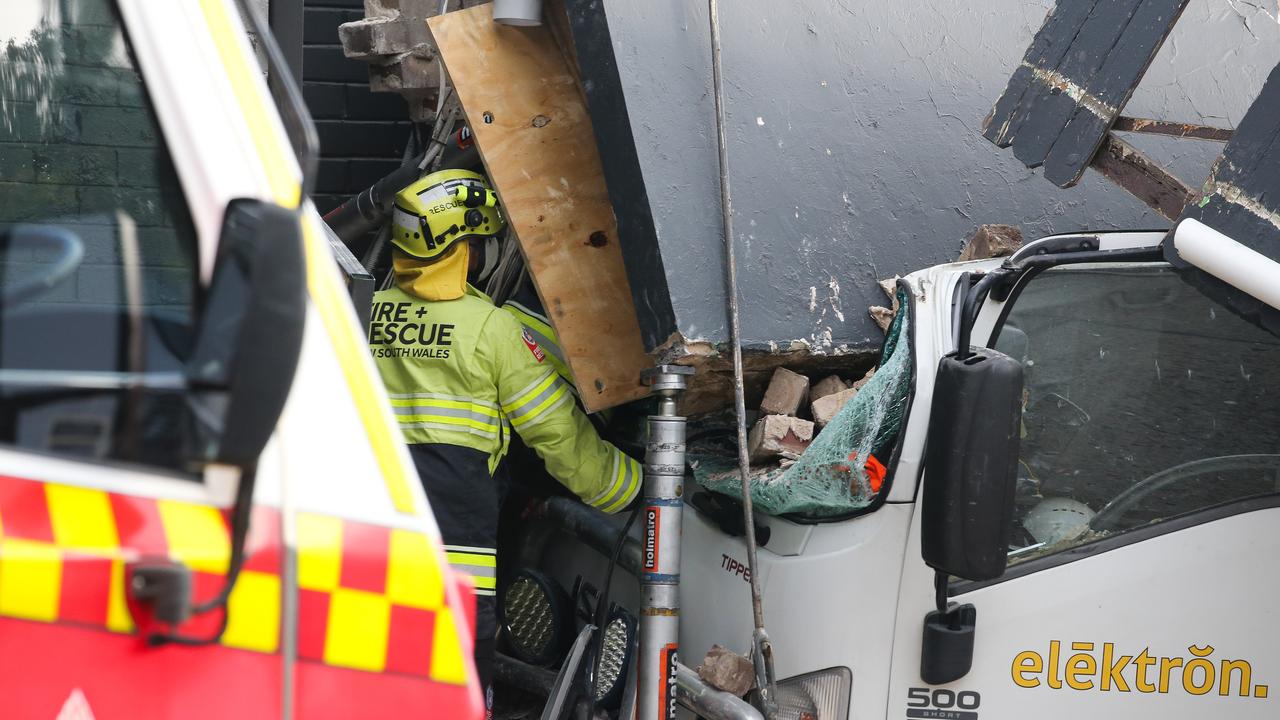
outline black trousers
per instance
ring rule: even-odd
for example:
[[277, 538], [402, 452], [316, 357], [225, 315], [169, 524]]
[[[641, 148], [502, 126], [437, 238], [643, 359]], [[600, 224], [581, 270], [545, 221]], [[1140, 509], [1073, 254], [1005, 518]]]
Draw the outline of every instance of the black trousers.
[[[499, 509], [504, 490], [501, 482], [489, 474], [487, 454], [470, 448], [443, 444], [414, 444], [409, 449], [441, 533], [444, 544], [450, 545], [496, 549]], [[477, 640], [491, 640], [496, 636], [497, 626], [496, 600], [493, 595], [477, 591]]]
[[[539, 457], [513, 437], [510, 457], [491, 475], [488, 470], [488, 455], [474, 449], [444, 444], [409, 444], [409, 450], [440, 530], [444, 544], [497, 549], [500, 510], [509, 488], [509, 468], [514, 465], [526, 483], [545, 494], [564, 493], [564, 489], [548, 476]], [[498, 624], [496, 596], [477, 593], [477, 629], [474, 658], [487, 706], [491, 709], [494, 659]]]

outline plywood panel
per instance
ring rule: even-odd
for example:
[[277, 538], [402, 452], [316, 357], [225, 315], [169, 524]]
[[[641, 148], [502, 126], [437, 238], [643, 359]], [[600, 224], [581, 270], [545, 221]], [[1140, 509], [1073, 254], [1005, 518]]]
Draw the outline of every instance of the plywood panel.
[[647, 392], [639, 383], [640, 372], [651, 363], [644, 351], [618, 242], [618, 235], [589, 116], [573, 73], [548, 28], [510, 28], [493, 23], [491, 4], [430, 18], [429, 26], [464, 109], [486, 167], [520, 243], [538, 291], [559, 336], [587, 409], [594, 411], [644, 396]]

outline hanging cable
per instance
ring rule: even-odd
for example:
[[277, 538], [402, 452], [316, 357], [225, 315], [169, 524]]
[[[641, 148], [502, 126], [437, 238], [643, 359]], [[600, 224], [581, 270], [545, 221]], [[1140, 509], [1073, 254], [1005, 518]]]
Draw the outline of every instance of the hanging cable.
[[618, 536], [612, 551], [603, 587], [598, 600], [595, 617], [596, 633], [593, 651], [593, 662], [589, 698], [589, 718], [596, 718], [596, 702], [599, 689], [599, 676], [605, 633], [607, 627], [610, 589], [613, 575], [631, 528], [642, 509], [641, 503], [636, 503]]
[[713, 83], [722, 212], [722, 226], [725, 248], [727, 307], [732, 349], [735, 411], [737, 427], [738, 455], [747, 554], [754, 624], [753, 657], [764, 713], [769, 719], [774, 716], [776, 689], [773, 667], [773, 649], [764, 627], [763, 604], [759, 581], [753, 505], [750, 490], [750, 461], [748, 452], [736, 262], [724, 107], [720, 29], [717, 0], [708, 0], [711, 37]]

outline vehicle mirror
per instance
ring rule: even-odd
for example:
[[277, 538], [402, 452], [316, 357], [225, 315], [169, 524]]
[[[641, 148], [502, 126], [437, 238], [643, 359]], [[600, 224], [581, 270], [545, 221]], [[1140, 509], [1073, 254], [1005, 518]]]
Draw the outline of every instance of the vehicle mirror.
[[999, 578], [1005, 570], [1013, 515], [1021, 421], [1023, 382], [1022, 365], [1012, 358], [990, 348], [976, 348], [963, 357], [953, 352], [940, 361], [935, 383], [925, 459], [921, 538], [924, 561], [939, 572], [971, 580]]
[[257, 200], [239, 199], [228, 204], [221, 231], [218, 256], [200, 320], [197, 337], [187, 372], [193, 388], [220, 391], [226, 406], [204, 460], [252, 468], [269, 439], [283, 409], [293, 378], [301, 349], [306, 302], [305, 285], [305, 258], [298, 216], [294, 211]]

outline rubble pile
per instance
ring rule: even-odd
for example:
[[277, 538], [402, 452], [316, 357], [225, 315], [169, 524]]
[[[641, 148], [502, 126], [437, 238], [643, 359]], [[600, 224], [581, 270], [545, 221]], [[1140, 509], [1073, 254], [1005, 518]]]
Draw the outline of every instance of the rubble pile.
[[750, 432], [748, 439], [748, 452], [752, 462], [764, 464], [779, 459], [783, 469], [799, 458], [813, 440], [858, 393], [874, 374], [874, 368], [855, 381], [850, 382], [834, 373], [815, 381], [808, 377], [785, 368], [778, 368], [774, 373], [761, 403], [759, 415]]
[[[797, 367], [774, 369], [758, 410], [749, 411], [750, 431], [746, 450], [752, 463], [747, 481], [754, 504], [763, 514], [815, 518], [843, 517], [868, 507], [880, 494], [886, 482], [909, 401], [913, 367], [909, 345], [910, 309], [904, 289], [895, 287], [893, 315], [877, 367], [865, 373], [832, 365], [805, 373]], [[743, 497], [742, 479], [736, 461], [736, 435], [728, 423], [719, 431], [707, 427], [691, 439], [689, 455], [695, 481], [705, 490], [735, 498]], [[884, 286], [887, 292], [894, 284], [887, 281]]]

